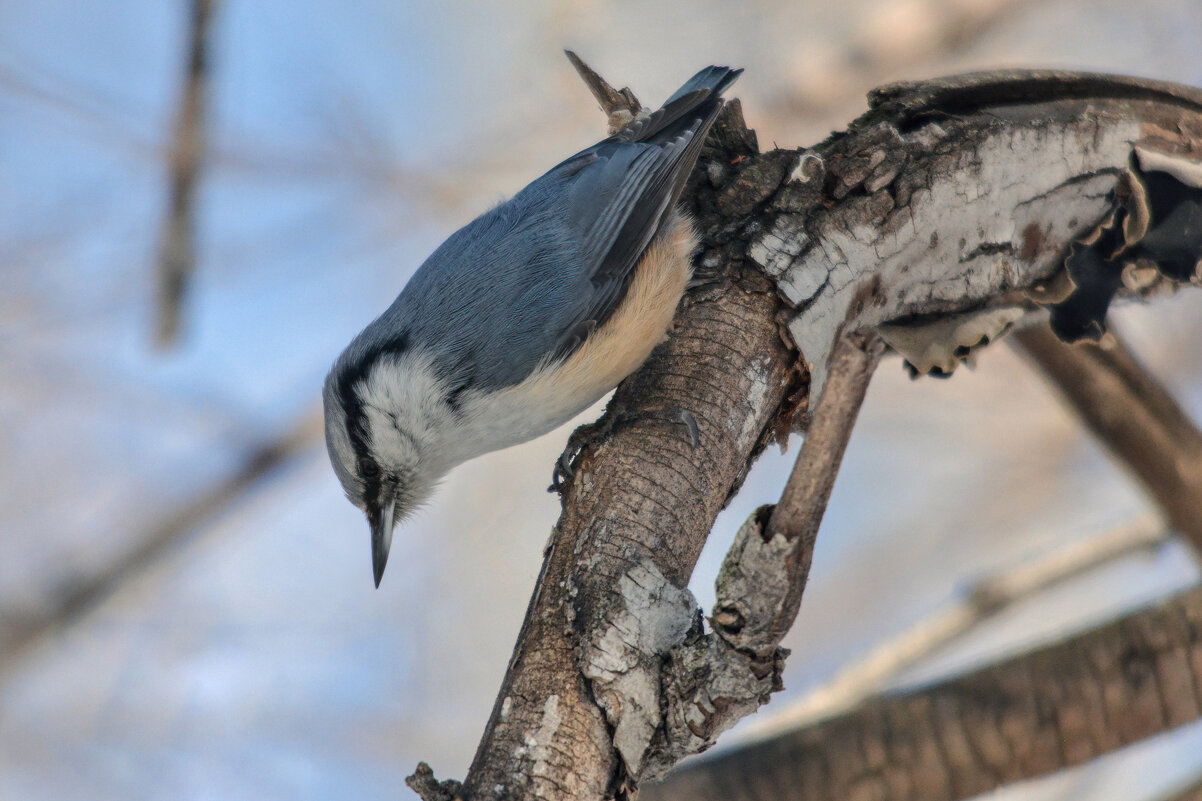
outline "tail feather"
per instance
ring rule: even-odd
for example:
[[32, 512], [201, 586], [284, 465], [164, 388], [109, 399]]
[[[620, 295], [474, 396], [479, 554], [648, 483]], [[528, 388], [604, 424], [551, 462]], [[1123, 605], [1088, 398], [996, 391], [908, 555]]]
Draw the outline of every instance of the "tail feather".
[[734, 69], [724, 66], [709, 66], [699, 71], [683, 85], [664, 103], [665, 107], [688, 93], [698, 90], [707, 89], [714, 95], [720, 95], [736, 81], [744, 70], [740, 68]]
[[621, 140], [635, 142], [647, 142], [669, 140], [686, 130], [699, 118], [712, 118], [722, 103], [721, 94], [736, 81], [743, 70], [710, 65], [693, 76], [658, 109], [646, 117], [638, 120], [616, 135]]

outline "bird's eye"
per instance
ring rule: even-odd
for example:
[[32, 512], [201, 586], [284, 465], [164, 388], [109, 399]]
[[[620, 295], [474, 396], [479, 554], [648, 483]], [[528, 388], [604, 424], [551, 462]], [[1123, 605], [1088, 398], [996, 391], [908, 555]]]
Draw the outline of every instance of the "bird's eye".
[[364, 457], [359, 460], [358, 468], [361, 475], [366, 478], [371, 479], [377, 478], [380, 474], [380, 469], [376, 462], [368, 457]]

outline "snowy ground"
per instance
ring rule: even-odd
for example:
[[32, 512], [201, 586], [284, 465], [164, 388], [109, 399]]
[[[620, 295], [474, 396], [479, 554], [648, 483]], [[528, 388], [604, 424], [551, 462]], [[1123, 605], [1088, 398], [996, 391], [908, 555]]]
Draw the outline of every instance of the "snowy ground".
[[[232, 498], [207, 504], [182, 527], [170, 521], [226, 485], [258, 450], [312, 418], [325, 369], [352, 334], [381, 309], [446, 233], [600, 133], [602, 120], [558, 51], [573, 46], [605, 74], [653, 102], [706, 62], [747, 66], [737, 91], [763, 144], [808, 144], [857, 113], [869, 84], [965, 69], [1034, 64], [1133, 73], [1202, 85], [1202, 19], [1195, 0], [960, 2], [958, 6], [1007, 8], [967, 37], [940, 38], [929, 1], [723, 3], [718, 0], [649, 10], [641, 3], [436, 3], [220, 2], [215, 34], [214, 131], [202, 190], [201, 259], [180, 348], [162, 353], [151, 347], [154, 257], [165, 194], [164, 154], [181, 62], [185, 4], [146, 0], [0, 0], [0, 549], [0, 799], [393, 799], [420, 758], [443, 776], [462, 776], [472, 756], [520, 622], [558, 503], [543, 491], [567, 429], [457, 469], [427, 511], [398, 534], [383, 587], [372, 590], [366, 524], [343, 498], [316, 437]], [[954, 380], [909, 382], [896, 362], [886, 363], [871, 392], [822, 532], [785, 679], [793, 695], [938, 606], [966, 579], [1137, 518], [1144, 503], [1011, 351], [999, 346]], [[1192, 555], [1172, 545], [1151, 556], [1131, 558], [1030, 601], [932, 659], [904, 680], [920, 681], [1089, 624], [1198, 580]], [[1011, 792], [1013, 798], [1150, 799], [1202, 770], [1202, 727], [1195, 726], [1082, 770]], [[1202, 293], [1121, 313], [1121, 328], [1197, 419], [1202, 419]], [[749, 510], [776, 495], [795, 451], [767, 454], [718, 526], [693, 582], [703, 604], [725, 545]], [[88, 603], [69, 603], [72, 591], [127, 566]], [[130, 559], [150, 542], [169, 542], [150, 559]]]

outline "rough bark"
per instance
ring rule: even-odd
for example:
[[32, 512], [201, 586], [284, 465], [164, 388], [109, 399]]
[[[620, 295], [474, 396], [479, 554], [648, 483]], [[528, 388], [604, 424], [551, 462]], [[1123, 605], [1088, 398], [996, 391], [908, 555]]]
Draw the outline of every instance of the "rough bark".
[[1160, 508], [1169, 524], [1190, 540], [1196, 550], [1202, 551], [1202, 435], [1166, 390], [1113, 334], [1101, 343], [1068, 345], [1060, 341], [1047, 326], [1031, 326], [1015, 335], [1021, 350], [1034, 362], [1116, 460], [1128, 470]]
[[641, 797], [646, 801], [812, 801], [886, 799], [949, 801], [971, 797], [1014, 781], [1043, 775], [1079, 764], [1162, 731], [1193, 721], [1202, 713], [1202, 589], [1193, 589], [1123, 620], [922, 691], [880, 699], [846, 715], [780, 737], [686, 765], [660, 785], [647, 785]]
[[[728, 104], [685, 199], [705, 238], [698, 259], [699, 285], [683, 303], [668, 342], [618, 392], [578, 458], [519, 639], [482, 742], [462, 788], [417, 777], [427, 797], [460, 792], [467, 798], [617, 798], [631, 796], [639, 780], [679, 758], [671, 728], [687, 714], [672, 706], [671, 688], [700, 668], [693, 659], [683, 669], [674, 657], [704, 634], [698, 608], [685, 586], [716, 514], [740, 485], [756, 453], [775, 436], [806, 423], [807, 399], [829, 379], [831, 350], [845, 333], [873, 327], [920, 370], [945, 371], [974, 347], [990, 341], [1038, 302], [1066, 302], [1088, 290], [1089, 308], [1077, 316], [1090, 324], [1117, 291], [1093, 273], [1109, 275], [1114, 250], [1099, 255], [1057, 292], [1070, 243], [1109, 222], [1107, 246], [1136, 247], [1145, 234], [1162, 232], [1157, 203], [1123, 204], [1142, 183], [1133, 143], [1152, 150], [1186, 186], [1202, 150], [1202, 92], [1127, 79], [1028, 73], [978, 76], [879, 91], [868, 114], [813, 150], [756, 152], [754, 135], [744, 129], [737, 101]], [[789, 347], [777, 320], [786, 326], [803, 357]], [[1170, 281], [1152, 265], [1152, 284]]]
[[[809, 152], [790, 155], [784, 187], [755, 219], [748, 255], [774, 277], [787, 300], [797, 308], [788, 327], [811, 369], [814, 391], [821, 387], [832, 342], [840, 327], [882, 326], [887, 340], [906, 355], [924, 354], [925, 365], [945, 371], [948, 356], [994, 338], [1035, 301], [1062, 301], [1075, 287], [1060, 280], [1070, 245], [1107, 219], [1125, 188], [1137, 145], [1159, 152], [1187, 154], [1182, 159], [1193, 170], [1202, 155], [1202, 92], [1127, 79], [1047, 73], [1004, 73], [966, 76], [941, 82], [888, 88], [872, 94], [873, 109], [844, 134]], [[971, 313], [955, 330], [929, 325]], [[923, 334], [936, 335], [934, 345]]]
[[875, 333], [851, 332], [839, 338], [832, 356], [833, 372], [816, 406], [802, 449], [777, 505], [760, 508], [744, 525], [726, 557], [716, 583], [716, 600], [712, 621], [715, 631], [736, 648], [766, 657], [768, 649], [776, 650], [796, 617], [811, 566], [816, 537], [851, 433], [884, 347]]

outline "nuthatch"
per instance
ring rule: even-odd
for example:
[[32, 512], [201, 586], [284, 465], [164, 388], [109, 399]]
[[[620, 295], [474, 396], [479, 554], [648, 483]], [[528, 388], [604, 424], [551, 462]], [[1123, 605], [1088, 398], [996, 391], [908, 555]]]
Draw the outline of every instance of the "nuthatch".
[[324, 385], [325, 436], [332, 465], [350, 501], [365, 512], [371, 528], [374, 580], [380, 585], [395, 525], [428, 497], [439, 478], [462, 461], [545, 434], [591, 405], [641, 365], [665, 335], [691, 273], [691, 256], [698, 242], [690, 221], [675, 205], [722, 104], [721, 94], [742, 71], [710, 66], [692, 77], [659, 109], [557, 165], [516, 194], [454, 233], [424, 262], [389, 308], [363, 330], [337, 359]]

